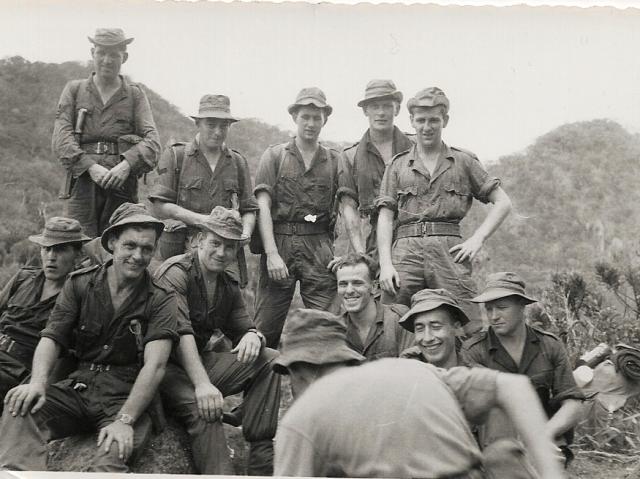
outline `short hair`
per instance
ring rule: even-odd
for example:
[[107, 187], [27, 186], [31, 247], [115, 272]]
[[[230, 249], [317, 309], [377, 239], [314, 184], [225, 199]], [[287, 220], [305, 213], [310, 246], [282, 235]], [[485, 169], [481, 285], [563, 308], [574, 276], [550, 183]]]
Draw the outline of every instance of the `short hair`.
[[378, 268], [378, 263], [369, 255], [362, 253], [351, 252], [345, 256], [339, 259], [340, 260], [336, 263], [335, 270], [336, 272], [340, 269], [344, 267], [351, 266], [355, 266], [359, 264], [363, 264], [367, 266], [371, 280], [375, 279]]
[[436, 108], [438, 108], [443, 118], [448, 115], [448, 108], [444, 105], [438, 104], [440, 105], [430, 106], [422, 106], [418, 105], [411, 108], [410, 111], [410, 115], [413, 115], [415, 110], [426, 110]]
[[290, 114], [295, 118], [298, 114], [300, 109], [304, 107], [311, 107], [320, 110], [323, 120], [323, 125], [327, 123], [329, 114], [328, 116], [325, 109], [326, 108], [319, 107], [315, 105], [311, 104], [307, 104], [309, 105], [295, 105], [292, 109], [292, 110]]
[[160, 236], [158, 233], [158, 228], [151, 223], [132, 223], [126, 224], [126, 223], [112, 229], [109, 233], [109, 239], [118, 240], [119, 238], [125, 230], [131, 229], [135, 231], [152, 230], [156, 233], [155, 238], [156, 244]]
[[99, 47], [106, 48], [115, 48], [119, 51], [123, 53], [127, 53], [127, 45], [124, 41], [122, 43], [114, 45], [104, 45], [94, 44], [91, 48], [92, 52], [95, 48]]

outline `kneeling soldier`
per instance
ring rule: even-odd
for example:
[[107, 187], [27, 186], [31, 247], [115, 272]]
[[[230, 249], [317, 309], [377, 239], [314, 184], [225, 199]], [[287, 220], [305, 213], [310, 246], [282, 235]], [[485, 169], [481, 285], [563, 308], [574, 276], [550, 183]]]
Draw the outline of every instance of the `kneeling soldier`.
[[61, 217], [53, 217], [47, 221], [42, 234], [29, 236], [29, 240], [41, 247], [42, 268], [22, 267], [0, 292], [0, 414], [3, 409], [3, 400], [8, 391], [22, 382], [29, 375], [34, 352], [40, 336], [40, 332], [45, 326], [50, 313], [69, 273], [73, 271], [82, 251], [82, 244], [90, 239], [82, 233], [80, 224], [77, 220]]
[[[197, 250], [168, 259], [155, 273], [160, 284], [176, 291], [178, 304], [178, 329], [180, 340], [177, 355], [170, 364], [161, 387], [163, 397], [170, 410], [185, 424], [192, 439], [193, 458], [198, 472], [209, 474], [233, 474], [226, 446], [222, 422], [223, 397], [244, 391], [243, 416], [243, 434], [250, 443], [248, 473], [252, 475], [272, 475], [273, 439], [276, 430], [279, 404], [280, 378], [271, 370], [271, 363], [277, 355], [276, 351], [265, 347], [265, 338], [255, 327], [248, 314], [238, 283], [225, 270], [235, 258], [242, 236], [242, 224], [238, 212], [217, 205], [208, 218], [199, 225], [202, 231], [197, 236]], [[236, 346], [231, 352], [206, 351], [205, 346], [216, 329], [220, 329]]]
[[[138, 421], [153, 397], [162, 378], [176, 333], [176, 304], [174, 294], [159, 287], [152, 281], [146, 269], [164, 224], [149, 215], [143, 206], [125, 203], [115, 211], [102, 237], [103, 247], [113, 255], [113, 259], [104, 264], [72, 273], [64, 285], [34, 354], [31, 382], [16, 387], [7, 393], [0, 429], [0, 469], [31, 470], [45, 470], [47, 466], [46, 441], [81, 433], [99, 430], [97, 448], [87, 470], [96, 471], [126, 472], [128, 468], [125, 463], [132, 453], [139, 448]], [[77, 369], [66, 379], [51, 385], [47, 385], [50, 372], [61, 351], [72, 347], [80, 360]]]

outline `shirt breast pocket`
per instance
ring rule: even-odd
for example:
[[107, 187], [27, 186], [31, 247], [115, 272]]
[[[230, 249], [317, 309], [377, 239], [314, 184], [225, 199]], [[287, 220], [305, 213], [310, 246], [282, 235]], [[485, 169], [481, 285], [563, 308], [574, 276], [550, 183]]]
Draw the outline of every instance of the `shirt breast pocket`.
[[459, 197], [468, 198], [472, 196], [470, 185], [466, 182], [459, 179], [452, 179], [446, 182], [445, 182], [443, 187], [445, 191], [452, 195], [455, 195]]
[[314, 179], [309, 182], [309, 194], [312, 204], [317, 210], [322, 212], [327, 211], [331, 208], [332, 196], [331, 198], [330, 186], [328, 182], [320, 179]]
[[397, 190], [398, 204], [399, 208], [406, 208], [411, 201], [411, 200], [416, 198], [418, 194], [418, 189], [417, 185], [413, 184], [414, 185], [407, 185]]
[[204, 212], [205, 206], [205, 193], [203, 189], [203, 179], [199, 177], [197, 178], [191, 178], [183, 181], [180, 187], [179, 195], [180, 205], [193, 211], [200, 212]]

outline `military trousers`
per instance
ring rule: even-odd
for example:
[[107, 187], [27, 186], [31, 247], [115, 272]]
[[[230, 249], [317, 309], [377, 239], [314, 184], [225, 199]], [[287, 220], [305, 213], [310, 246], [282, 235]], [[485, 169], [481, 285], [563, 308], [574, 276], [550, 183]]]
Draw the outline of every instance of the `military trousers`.
[[[242, 429], [244, 437], [250, 444], [247, 474], [269, 476], [273, 471], [273, 438], [276, 432], [280, 399], [280, 375], [273, 371], [271, 365], [278, 354], [275, 350], [264, 348], [257, 359], [252, 364], [244, 364], [238, 361], [236, 353], [207, 351], [200, 356], [211, 382], [225, 396], [244, 392]], [[168, 411], [184, 424], [192, 440], [193, 463], [200, 474], [233, 474], [222, 423], [221, 421], [208, 422], [199, 415], [195, 395], [194, 386], [183, 368], [172, 363], [167, 366], [166, 373], [160, 388], [164, 403]]]
[[[100, 391], [109, 384], [103, 381], [97, 386], [92, 383], [87, 384], [85, 389], [75, 388], [76, 380], [65, 380], [47, 387], [46, 394], [46, 401], [41, 409], [34, 414], [28, 413], [24, 416], [12, 416], [7, 408], [3, 413], [0, 423], [0, 469], [17, 470], [46, 470], [48, 453], [46, 446], [49, 441], [79, 434], [94, 432], [114, 421], [126, 398], [111, 403], [105, 408], [105, 395]], [[123, 459], [118, 458], [118, 444], [114, 441], [107, 453], [103, 447], [96, 446], [94, 455], [90, 460], [85, 470], [97, 472], [128, 472], [129, 468]], [[150, 418], [145, 414], [134, 424], [134, 441], [132, 457], [136, 457], [148, 438]]]
[[0, 351], [0, 414], [2, 414], [4, 404], [3, 402], [6, 395], [9, 390], [18, 385], [27, 378], [30, 372], [28, 368], [20, 361], [4, 351]]
[[255, 322], [257, 327], [266, 337], [268, 347], [277, 349], [285, 322], [296, 288], [296, 283], [300, 281], [300, 294], [305, 308], [324, 310], [335, 308], [337, 287], [335, 275], [326, 268], [333, 257], [333, 246], [328, 233], [307, 235], [293, 235], [275, 234], [275, 240], [278, 251], [288, 270], [290, 276], [283, 280], [272, 280], [268, 274], [266, 253], [261, 256], [259, 280], [255, 303]]
[[475, 282], [471, 277], [472, 269], [471, 263], [468, 259], [462, 263], [455, 263], [454, 258], [456, 253], [449, 253], [450, 248], [460, 243], [461, 239], [456, 236], [423, 236], [396, 239], [392, 247], [392, 262], [400, 278], [400, 287], [395, 296], [385, 292], [381, 298], [384, 304], [400, 303], [410, 307], [412, 295], [425, 288], [445, 288], [457, 298], [470, 321], [464, 328], [466, 334], [469, 335], [480, 330], [483, 325], [479, 305], [468, 301], [478, 294]]

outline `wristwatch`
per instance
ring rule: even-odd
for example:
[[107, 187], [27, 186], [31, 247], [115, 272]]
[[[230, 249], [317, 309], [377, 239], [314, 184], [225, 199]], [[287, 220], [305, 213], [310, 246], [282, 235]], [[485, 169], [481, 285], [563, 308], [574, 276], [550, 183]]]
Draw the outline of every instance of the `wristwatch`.
[[134, 420], [132, 416], [128, 414], [124, 413], [121, 413], [116, 419], [116, 421], [119, 421], [126, 425], [132, 426], [134, 422]]
[[260, 331], [255, 328], [251, 328], [246, 332], [251, 332], [256, 334], [260, 340], [263, 347], [264, 346], [266, 345], [266, 338]]

